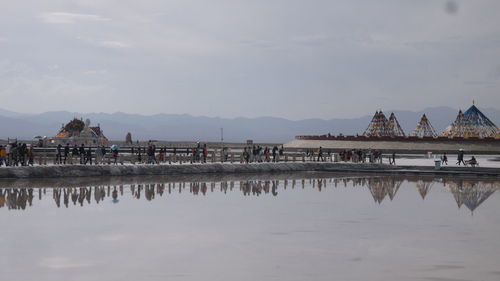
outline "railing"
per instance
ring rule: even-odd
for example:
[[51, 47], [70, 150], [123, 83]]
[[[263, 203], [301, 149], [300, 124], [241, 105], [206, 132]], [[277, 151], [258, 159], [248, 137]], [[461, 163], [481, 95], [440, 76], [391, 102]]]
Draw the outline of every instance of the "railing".
[[87, 164], [91, 165], [102, 164], [106, 165], [115, 164], [181, 164], [204, 163], [251, 163], [274, 162], [337, 162], [341, 161], [360, 162], [382, 162], [382, 157], [374, 157], [374, 154], [367, 152], [361, 159], [357, 154], [353, 154], [349, 159], [342, 159], [342, 155], [331, 150], [325, 150], [322, 157], [318, 157], [318, 152], [285, 151], [281, 154], [277, 153], [273, 158], [272, 152], [267, 156], [263, 154], [254, 155], [250, 153], [247, 161], [244, 157], [243, 149], [234, 149], [225, 153], [218, 149], [209, 149], [206, 158], [201, 152], [197, 154], [180, 149], [167, 148], [165, 153], [156, 152], [154, 157], [149, 157], [141, 148], [141, 154], [137, 154], [137, 147], [132, 154], [131, 147], [121, 149], [115, 158], [108, 148], [105, 155], [101, 155], [96, 152], [97, 147], [91, 147], [91, 152], [90, 157], [87, 156], [88, 146], [85, 150], [86, 154], [79, 154], [75, 155], [70, 152], [67, 156], [57, 153], [57, 149], [53, 147], [45, 147], [43, 148], [33, 148], [33, 157], [16, 155], [9, 155], [5, 161], [9, 166], [40, 165], [70, 165]]

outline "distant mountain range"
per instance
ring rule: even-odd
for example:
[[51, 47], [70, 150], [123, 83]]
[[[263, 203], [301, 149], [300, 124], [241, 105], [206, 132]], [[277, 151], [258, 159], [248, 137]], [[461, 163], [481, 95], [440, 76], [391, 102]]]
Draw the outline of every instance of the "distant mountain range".
[[[54, 136], [62, 126], [73, 118], [91, 119], [93, 126], [99, 123], [105, 134], [110, 140], [124, 140], [127, 132], [131, 132], [133, 139], [146, 140], [152, 139], [178, 141], [220, 141], [221, 135], [221, 128], [223, 128], [224, 142], [243, 142], [249, 139], [259, 142], [286, 142], [292, 139], [297, 135], [320, 135], [330, 133], [336, 135], [340, 133], [347, 135], [362, 134], [368, 125], [374, 112], [358, 118], [346, 119], [308, 119], [295, 121], [276, 117], [242, 118], [225, 118], [170, 114], [144, 115], [121, 113], [78, 113], [65, 111], [49, 112], [38, 114], [26, 114], [0, 109], [0, 139], [14, 138], [29, 139], [36, 135]], [[433, 107], [418, 112], [395, 110], [393, 111], [407, 134], [413, 130], [424, 112], [439, 133], [454, 120], [459, 110], [448, 107]], [[496, 125], [500, 124], [500, 110], [491, 108], [480, 108]], [[384, 111], [388, 118], [391, 111]]]

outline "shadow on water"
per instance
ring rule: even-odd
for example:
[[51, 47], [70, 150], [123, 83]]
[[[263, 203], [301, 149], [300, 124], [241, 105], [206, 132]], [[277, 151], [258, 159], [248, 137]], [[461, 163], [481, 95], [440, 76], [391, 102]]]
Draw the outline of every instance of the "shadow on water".
[[86, 178], [68, 179], [10, 180], [0, 180], [0, 208], [5, 208], [11, 210], [23, 210], [34, 205], [34, 199], [52, 198], [57, 207], [84, 206], [89, 205], [93, 201], [98, 204], [108, 198], [114, 203], [119, 203], [121, 198], [125, 196], [151, 201], [158, 197], [167, 196], [173, 193], [188, 193], [194, 195], [204, 195], [215, 192], [239, 192], [244, 196], [277, 196], [288, 189], [305, 188], [315, 189], [320, 192], [327, 188], [336, 188], [340, 186], [355, 188], [363, 187], [369, 191], [376, 204], [380, 204], [385, 200], [394, 200], [398, 191], [404, 182], [416, 188], [423, 200], [432, 188], [443, 188], [451, 193], [459, 208], [464, 205], [472, 212], [494, 193], [500, 186], [500, 180], [494, 179], [432, 177], [386, 176], [361, 175], [353, 176], [348, 176], [330, 173], [303, 172], [305, 173], [251, 175], [247, 174], [235, 175], [189, 175], [167, 176], [119, 177], [90, 179]]

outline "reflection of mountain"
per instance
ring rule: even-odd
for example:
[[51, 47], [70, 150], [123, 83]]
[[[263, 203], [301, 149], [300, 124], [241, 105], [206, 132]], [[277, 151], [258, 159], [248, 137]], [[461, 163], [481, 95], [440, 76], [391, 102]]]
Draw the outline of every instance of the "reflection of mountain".
[[373, 178], [369, 179], [367, 185], [375, 201], [380, 204], [387, 195], [388, 195], [391, 201], [394, 199], [395, 195], [400, 187], [403, 181], [399, 179], [392, 177], [381, 177], [379, 178]]
[[449, 188], [452, 193], [457, 204], [459, 208], [464, 205], [473, 213], [476, 208], [480, 205], [490, 196], [495, 192], [498, 187], [497, 183], [488, 182], [490, 183], [471, 181], [460, 180], [449, 183]]
[[[473, 211], [500, 187], [500, 182], [496, 180], [481, 179], [481, 180], [424, 178], [420, 177], [381, 177], [365, 176], [351, 177], [337, 176], [333, 174], [323, 173], [301, 175], [295, 174], [272, 174], [259, 176], [253, 175], [243, 175], [239, 177], [222, 178], [213, 176], [194, 178], [179, 178], [169, 177], [123, 178], [115, 182], [108, 180], [79, 183], [67, 182], [74, 187], [63, 187], [60, 181], [58, 187], [46, 188], [46, 182], [2, 181], [1, 186], [11, 185], [14, 187], [0, 187], [0, 208], [5, 207], [9, 209], [25, 209], [33, 205], [33, 200], [36, 196], [40, 200], [51, 195], [57, 207], [64, 207], [89, 205], [93, 201], [97, 204], [104, 202], [118, 203], [126, 197], [141, 200], [151, 201], [164, 195], [168, 196], [172, 193], [188, 193], [197, 196], [219, 191], [224, 194], [230, 192], [239, 191], [244, 196], [276, 196], [286, 191], [290, 186], [292, 190], [297, 186], [312, 188], [320, 192], [326, 189], [339, 186], [350, 187], [367, 187], [375, 202], [379, 204], [388, 196], [392, 202], [404, 181], [415, 186], [424, 200], [434, 183], [440, 183], [449, 188], [459, 207], [463, 205]], [[25, 187], [20, 187], [22, 182]]]

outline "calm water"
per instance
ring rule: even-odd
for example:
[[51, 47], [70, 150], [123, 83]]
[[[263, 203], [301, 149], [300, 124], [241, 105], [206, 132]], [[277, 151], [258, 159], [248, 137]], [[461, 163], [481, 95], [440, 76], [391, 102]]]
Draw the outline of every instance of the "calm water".
[[500, 181], [432, 178], [366, 177], [346, 177], [330, 174], [305, 173], [254, 176], [204, 177], [161, 177], [92, 179], [28, 181], [0, 181], [0, 280], [273, 280], [500, 280], [500, 196], [495, 192], [500, 186]]

